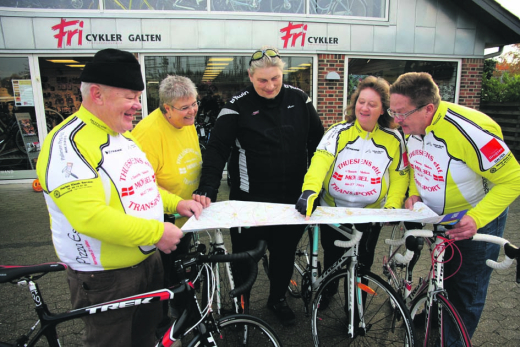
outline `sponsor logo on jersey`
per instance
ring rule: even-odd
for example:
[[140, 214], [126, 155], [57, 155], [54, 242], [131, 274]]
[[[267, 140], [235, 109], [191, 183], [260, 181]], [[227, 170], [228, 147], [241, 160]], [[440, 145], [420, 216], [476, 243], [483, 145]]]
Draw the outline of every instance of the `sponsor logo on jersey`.
[[486, 144], [480, 148], [481, 153], [486, 157], [488, 161], [492, 161], [501, 155], [505, 150], [503, 147], [495, 137]]

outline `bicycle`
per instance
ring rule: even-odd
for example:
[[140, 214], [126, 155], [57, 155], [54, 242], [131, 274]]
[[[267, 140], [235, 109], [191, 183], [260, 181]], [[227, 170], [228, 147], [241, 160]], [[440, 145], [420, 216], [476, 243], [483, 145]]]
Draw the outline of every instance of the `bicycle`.
[[[389, 258], [384, 258], [384, 271], [392, 285], [397, 287], [410, 311], [418, 336], [418, 341], [424, 341], [425, 346], [435, 345], [448, 346], [471, 346], [471, 342], [463, 321], [455, 308], [448, 298], [448, 294], [443, 287], [444, 277], [444, 256], [446, 239], [444, 233], [447, 229], [441, 225], [435, 225], [433, 230], [407, 230], [402, 237], [397, 239], [388, 239], [384, 242], [396, 248], [406, 243], [406, 253], [403, 257], [396, 249]], [[494, 243], [503, 247], [507, 258], [502, 262], [498, 263], [488, 259], [486, 264], [495, 269], [505, 269], [511, 265], [513, 259], [517, 259], [517, 283], [520, 283], [520, 267], [518, 267], [518, 260], [520, 256], [520, 250], [503, 238], [495, 236], [482, 234], [475, 234], [471, 240]], [[423, 247], [425, 242], [430, 248], [432, 263], [430, 271], [426, 280], [420, 279], [418, 285], [412, 289], [413, 269], [417, 259], [417, 255]]]
[[[109, 310], [122, 309], [151, 302], [169, 300], [182, 293], [186, 293], [187, 303], [179, 318], [171, 325], [157, 343], [157, 347], [173, 346], [176, 341], [189, 339], [189, 345], [217, 346], [246, 344], [264, 346], [281, 346], [278, 337], [271, 327], [261, 319], [245, 314], [234, 314], [218, 319], [214, 317], [212, 307], [215, 279], [211, 264], [219, 262], [240, 261], [247, 260], [252, 268], [251, 275], [243, 285], [230, 293], [230, 297], [248, 290], [255, 280], [258, 257], [265, 251], [265, 243], [260, 243], [254, 251], [224, 255], [205, 255], [200, 252], [189, 253], [183, 260], [178, 260], [175, 264], [179, 274], [186, 274], [186, 269], [197, 269], [191, 274], [196, 274], [195, 278], [186, 276], [176, 286], [120, 299], [56, 314], [50, 312], [36, 281], [48, 273], [66, 270], [67, 265], [57, 262], [25, 266], [0, 266], [0, 283], [10, 283], [27, 287], [31, 293], [38, 318], [35, 324], [30, 327], [28, 332], [18, 337], [14, 343], [0, 342], [0, 346], [34, 346], [42, 337], [46, 338], [50, 347], [59, 347], [60, 343], [56, 330], [57, 325], [86, 315], [101, 314]], [[197, 296], [194, 283], [198, 280], [202, 281], [203, 294], [201, 304]]]
[[[215, 275], [215, 282], [216, 314], [222, 317], [230, 314], [241, 313], [248, 313], [247, 296], [243, 295], [232, 297], [226, 294], [235, 288], [235, 285], [230, 263], [229, 262], [222, 264], [217, 262], [213, 266], [213, 272]], [[210, 247], [208, 253], [210, 257], [214, 255], [225, 255], [230, 254], [226, 248], [221, 228], [212, 230], [205, 230], [208, 238]], [[193, 243], [190, 248], [204, 252], [205, 244], [201, 242], [200, 232], [194, 232]]]
[[312, 335], [316, 346], [328, 346], [337, 343], [357, 345], [382, 345], [393, 346], [400, 345], [413, 346], [415, 342], [415, 332], [410, 315], [403, 301], [389, 284], [373, 273], [361, 269], [358, 265], [358, 245], [362, 235], [355, 227], [351, 229], [344, 225], [331, 225], [335, 230], [348, 237], [349, 241], [335, 241], [335, 246], [349, 248], [333, 266], [322, 273], [318, 261], [318, 247], [319, 225], [309, 225], [297, 249], [293, 277], [291, 281], [289, 293], [296, 297], [301, 297], [304, 303], [306, 315], [309, 314], [308, 304], [312, 301]]

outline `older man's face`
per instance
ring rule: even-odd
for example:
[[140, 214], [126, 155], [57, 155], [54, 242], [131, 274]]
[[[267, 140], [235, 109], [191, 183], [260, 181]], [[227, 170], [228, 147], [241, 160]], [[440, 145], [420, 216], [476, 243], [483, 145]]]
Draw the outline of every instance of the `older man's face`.
[[135, 113], [140, 110], [142, 107], [139, 100], [141, 93], [140, 91], [134, 91], [126, 89], [104, 86], [106, 87], [102, 87], [103, 95], [104, 109], [107, 111], [102, 119], [112, 130], [118, 133], [122, 133], [133, 129], [132, 121], [133, 121]]
[[[420, 135], [424, 135], [427, 127], [430, 125], [431, 118], [428, 118], [426, 113], [427, 109], [426, 105], [419, 108], [412, 104], [409, 97], [399, 94], [390, 94], [390, 110], [399, 114], [398, 116], [394, 117], [394, 121], [401, 126], [402, 129], [405, 134]], [[399, 116], [400, 115], [407, 115], [405, 116]]]

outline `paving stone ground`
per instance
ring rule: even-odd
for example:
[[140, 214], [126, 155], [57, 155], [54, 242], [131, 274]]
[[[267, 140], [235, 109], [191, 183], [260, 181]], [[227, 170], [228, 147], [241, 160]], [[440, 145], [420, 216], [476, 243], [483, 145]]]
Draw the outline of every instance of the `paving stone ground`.
[[[42, 194], [33, 191], [30, 184], [9, 184], [0, 186], [0, 264], [10, 264], [25, 265], [58, 260], [53, 249], [49, 224], [48, 214]], [[472, 340], [474, 346], [520, 346], [520, 285], [515, 282], [515, 268], [493, 272], [486, 305], [480, 324]], [[268, 286], [268, 280], [260, 266], [259, 276], [253, 290], [251, 313], [266, 320], [278, 333], [286, 346], [312, 346], [310, 318], [305, 316], [301, 299], [288, 298], [290, 305], [295, 311], [297, 316], [296, 326], [290, 328], [282, 327], [270, 311], [265, 308]], [[21, 329], [28, 329], [33, 322], [32, 301], [27, 291], [10, 284], [1, 284], [0, 289], [0, 340], [4, 340]], [[38, 282], [51, 310], [58, 312], [70, 309], [68, 288], [64, 273], [54, 273], [46, 276]], [[515, 244], [520, 245], [520, 201], [517, 200], [511, 205], [505, 233], [505, 237]], [[60, 331], [63, 346], [80, 346], [80, 336], [84, 327], [79, 319], [63, 326]], [[373, 268], [373, 272], [380, 272], [382, 258], [387, 248], [383, 243], [383, 239], [389, 235], [390, 227], [385, 227], [381, 235]], [[223, 180], [219, 200], [227, 199], [228, 189]], [[227, 248], [231, 249], [228, 233], [225, 231]], [[420, 259], [426, 264], [427, 259]]]

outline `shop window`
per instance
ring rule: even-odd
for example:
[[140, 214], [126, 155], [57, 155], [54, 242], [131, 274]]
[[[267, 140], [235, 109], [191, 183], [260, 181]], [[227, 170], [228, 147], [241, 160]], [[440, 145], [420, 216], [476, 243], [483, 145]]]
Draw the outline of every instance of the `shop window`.
[[[158, 92], [159, 84], [166, 76], [175, 74], [188, 77], [196, 84], [201, 101], [199, 113], [206, 115], [210, 113], [215, 119], [223, 105], [234, 95], [251, 84], [248, 76], [249, 56], [161, 56], [146, 56], [145, 62], [148, 114], [159, 107], [159, 97]], [[312, 57], [290, 57], [284, 56], [283, 60], [287, 63], [284, 72], [284, 82], [299, 88], [312, 97]]]
[[103, 0], [104, 8], [110, 10], [154, 10], [161, 11], [165, 10], [188, 11], [207, 11], [207, 0]]
[[34, 170], [40, 148], [34, 106], [34, 100], [30, 75], [28, 57], [1, 57], [0, 62], [1, 69], [0, 73], [0, 180], [11, 179], [32, 178], [35, 173], [29, 170]]
[[[147, 115], [159, 107], [159, 84], [168, 75], [180, 75], [190, 78], [196, 85], [199, 96], [200, 104], [195, 124], [199, 137], [199, 141], [203, 150], [220, 111], [229, 99], [251, 84], [248, 75], [249, 60], [251, 56], [145, 56], [145, 67], [147, 99]], [[300, 88], [312, 97], [312, 57], [294, 57], [282, 56], [286, 64], [283, 74], [284, 83]]]
[[28, 0], [24, 1], [10, 0], [5, 0], [0, 3], [1, 7], [26, 8], [59, 9], [79, 10], [86, 9], [100, 9], [102, 4], [104, 10], [169, 11], [204, 11], [227, 12], [248, 12], [297, 14], [326, 15], [371, 18], [385, 18], [388, 0], [212, 0], [208, 9], [208, 0]]
[[16, 0], [5, 0], [0, 2], [0, 6], [4, 7], [21, 8], [51, 9], [70, 9], [74, 10], [89, 9], [97, 9], [99, 5], [99, 0], [26, 0], [22, 1]]
[[430, 73], [437, 84], [439, 88], [442, 100], [450, 102], [455, 102], [458, 67], [458, 63], [451, 61], [398, 60], [382, 59], [359, 59], [349, 59], [348, 70], [348, 104], [350, 101], [350, 97], [355, 90], [359, 81], [367, 76], [372, 75], [385, 78], [389, 83], [393, 83], [399, 75], [408, 72], [426, 72]]
[[309, 0], [309, 14], [333, 15], [363, 17], [384, 18], [386, 13], [386, 0]]

